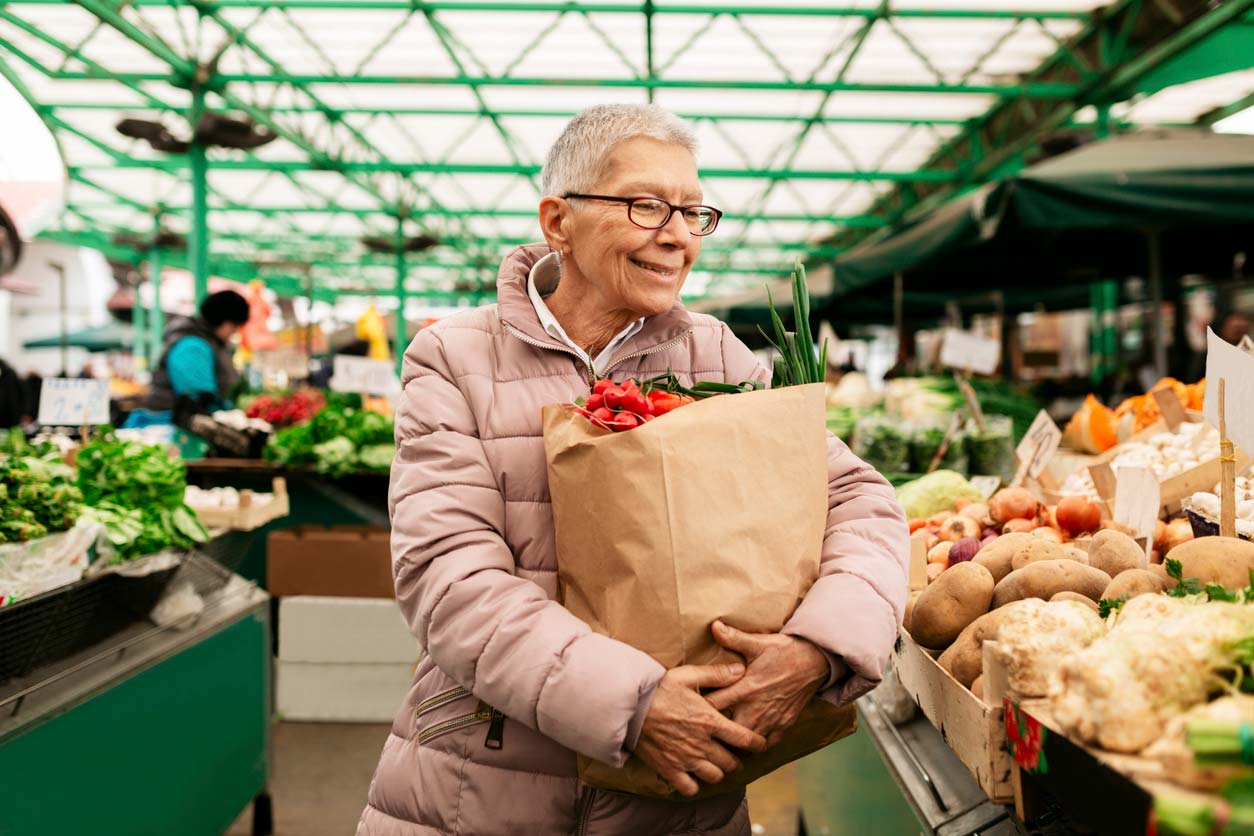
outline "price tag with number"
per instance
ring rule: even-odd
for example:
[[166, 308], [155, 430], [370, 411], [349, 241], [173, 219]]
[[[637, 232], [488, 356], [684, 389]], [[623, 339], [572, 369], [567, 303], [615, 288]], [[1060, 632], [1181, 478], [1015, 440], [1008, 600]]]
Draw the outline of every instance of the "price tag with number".
[[110, 420], [109, 407], [109, 384], [106, 380], [51, 378], [43, 381], [41, 389], [38, 423], [48, 426], [79, 426], [109, 424]]
[[1207, 382], [1203, 413], [1207, 421], [1215, 427], [1219, 427], [1219, 380], [1223, 379], [1225, 383], [1225, 420], [1228, 437], [1245, 453], [1254, 453], [1254, 358], [1220, 338], [1208, 328]]
[[348, 355], [335, 355], [333, 362], [333, 375], [330, 381], [330, 388], [336, 391], [362, 393], [374, 395], [387, 395], [399, 393], [401, 389], [400, 383], [397, 377], [395, 365], [392, 361], [367, 358]]
[[940, 358], [942, 364], [956, 370], [981, 374], [992, 374], [996, 369], [1000, 360], [1000, 342], [996, 339], [972, 334], [956, 329], [947, 329], [944, 335]]
[[1016, 455], [1022, 467], [1026, 466], [1026, 474], [1032, 478], [1037, 478], [1057, 450], [1062, 440], [1062, 434], [1055, 423], [1045, 411], [1041, 409], [1016, 449]]

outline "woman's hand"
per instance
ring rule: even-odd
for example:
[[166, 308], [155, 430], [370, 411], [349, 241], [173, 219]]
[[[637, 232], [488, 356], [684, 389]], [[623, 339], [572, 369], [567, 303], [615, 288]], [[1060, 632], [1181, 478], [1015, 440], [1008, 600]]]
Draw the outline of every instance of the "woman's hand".
[[734, 684], [746, 673], [741, 664], [719, 664], [704, 666], [681, 666], [668, 671], [658, 685], [634, 752], [683, 796], [694, 796], [700, 788], [692, 775], [710, 784], [721, 782], [726, 773], [739, 767], [739, 761], [722, 743], [745, 750], [761, 751], [766, 747], [764, 737], [732, 721], [713, 708], [701, 695], [700, 688], [725, 688]]
[[724, 647], [745, 657], [748, 663], [747, 673], [738, 682], [707, 695], [706, 700], [719, 712], [732, 708], [732, 720], [766, 737], [769, 747], [777, 743], [783, 732], [796, 722], [802, 711], [829, 677], [831, 668], [826, 656], [808, 641], [781, 634], [756, 634], [744, 632], [716, 620], [713, 626], [714, 638]]

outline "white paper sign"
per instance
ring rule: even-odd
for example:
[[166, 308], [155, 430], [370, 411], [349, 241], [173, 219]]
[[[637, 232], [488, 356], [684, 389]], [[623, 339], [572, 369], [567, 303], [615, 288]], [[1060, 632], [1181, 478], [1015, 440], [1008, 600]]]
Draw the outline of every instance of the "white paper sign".
[[75, 426], [109, 424], [110, 420], [109, 409], [109, 384], [106, 380], [50, 378], [42, 382], [39, 413], [37, 419], [40, 424], [51, 426]]
[[959, 371], [987, 374], [992, 374], [999, 364], [1001, 347], [999, 340], [968, 333], [957, 329], [946, 329], [942, 345], [940, 360], [942, 364]]
[[1146, 536], [1152, 539], [1161, 504], [1160, 484], [1157, 475], [1149, 468], [1121, 467], [1116, 472], [1116, 485], [1115, 502], [1113, 514], [1115, 521], [1126, 526], [1138, 536]]
[[973, 488], [983, 495], [984, 500], [988, 499], [1000, 488], [1002, 480], [1000, 476], [975, 476], [970, 479], [970, 483]]
[[1062, 440], [1062, 433], [1052, 419], [1045, 411], [1041, 409], [1016, 449], [1016, 455], [1020, 463], [1027, 463], [1027, 474], [1033, 478], [1037, 478], [1057, 450]]
[[1219, 426], [1218, 392], [1220, 379], [1225, 380], [1225, 415], [1227, 435], [1237, 447], [1247, 453], [1254, 452], [1254, 358], [1220, 338], [1208, 328], [1207, 339], [1206, 388], [1203, 412], [1205, 419], [1215, 427]]
[[375, 395], [387, 395], [399, 392], [401, 388], [394, 362], [387, 360], [380, 360], [349, 355], [335, 355], [333, 361], [333, 375], [330, 381], [330, 388], [335, 391], [363, 393]]

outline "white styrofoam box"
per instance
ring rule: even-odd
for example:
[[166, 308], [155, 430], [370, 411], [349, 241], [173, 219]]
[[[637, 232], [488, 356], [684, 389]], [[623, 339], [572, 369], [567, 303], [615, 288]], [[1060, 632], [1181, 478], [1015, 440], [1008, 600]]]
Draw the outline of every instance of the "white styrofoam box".
[[352, 722], [386, 723], [393, 720], [411, 685], [415, 665], [402, 663], [370, 664], [289, 662], [278, 660], [276, 672], [276, 700], [278, 714], [286, 721]]
[[278, 656], [280, 660], [297, 662], [360, 663], [407, 663], [412, 667], [422, 656], [420, 645], [403, 618], [395, 599], [305, 596], [280, 597], [278, 624], [279, 635]]

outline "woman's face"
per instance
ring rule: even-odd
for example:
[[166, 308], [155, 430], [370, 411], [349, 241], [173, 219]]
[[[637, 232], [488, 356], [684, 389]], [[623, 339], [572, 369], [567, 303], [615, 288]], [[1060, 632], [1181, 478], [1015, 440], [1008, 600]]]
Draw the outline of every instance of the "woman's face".
[[[630, 311], [641, 318], [670, 311], [700, 250], [701, 237], [693, 234], [678, 211], [660, 229], [642, 229], [629, 220], [627, 204], [604, 201], [583, 200], [575, 202], [568, 229], [571, 252], [564, 262], [564, 271], [577, 270], [609, 310]], [[655, 197], [676, 205], [701, 204], [703, 199], [694, 158], [684, 147], [646, 137], [636, 137], [615, 145], [608, 158], [604, 176], [586, 193], [627, 197]]]

